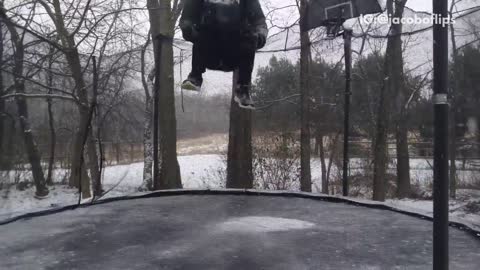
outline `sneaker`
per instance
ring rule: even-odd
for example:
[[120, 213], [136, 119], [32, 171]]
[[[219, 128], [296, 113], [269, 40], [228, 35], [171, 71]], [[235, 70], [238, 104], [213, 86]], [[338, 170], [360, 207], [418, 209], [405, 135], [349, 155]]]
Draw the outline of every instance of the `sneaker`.
[[252, 100], [249, 93], [249, 86], [239, 86], [235, 92], [234, 100], [239, 106], [240, 107], [246, 109], [254, 110], [255, 108], [254, 102]]
[[182, 84], [181, 88], [185, 90], [195, 91], [199, 92], [201, 90], [202, 82], [203, 84], [203, 79], [200, 74], [200, 76], [191, 75], [193, 74], [191, 72], [188, 77]]

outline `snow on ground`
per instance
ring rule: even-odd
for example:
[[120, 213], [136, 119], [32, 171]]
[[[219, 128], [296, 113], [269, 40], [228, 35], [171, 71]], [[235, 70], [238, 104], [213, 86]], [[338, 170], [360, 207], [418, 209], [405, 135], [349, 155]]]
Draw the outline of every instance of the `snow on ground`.
[[215, 232], [224, 232], [247, 233], [255, 233], [276, 232], [307, 229], [315, 226], [315, 224], [310, 222], [294, 219], [281, 218], [265, 216], [245, 216], [247, 217], [233, 218], [228, 220], [217, 225], [213, 230]]
[[[454, 200], [451, 199], [449, 203], [450, 214], [449, 216], [451, 221], [456, 221], [470, 226], [477, 230], [480, 230], [480, 190], [457, 190], [457, 198]], [[410, 199], [394, 200], [390, 199], [385, 202], [385, 204], [401, 210], [418, 213], [429, 216], [433, 216], [433, 201], [429, 200], [414, 200]]]
[[[224, 166], [221, 156], [215, 155], [192, 155], [190, 156], [179, 156], [179, 163], [181, 170], [182, 183], [184, 188], [206, 188], [206, 178], [213, 174], [216, 168]], [[113, 166], [106, 168], [103, 177], [103, 183], [107, 190], [109, 186], [119, 185], [114, 189], [118, 191], [122, 189], [124, 193], [133, 192], [142, 184], [143, 174], [143, 163], [133, 163], [135, 164]]]
[[[18, 190], [14, 187], [8, 189], [0, 190], [0, 220], [15, 216], [28, 212], [44, 210], [49, 208], [75, 204], [78, 202], [78, 194], [76, 189], [72, 189], [59, 185], [51, 187], [50, 195], [47, 199], [39, 200], [34, 198], [35, 191], [33, 187], [27, 189], [23, 191]], [[182, 183], [184, 188], [192, 189], [199, 188], [210, 188], [219, 187], [222, 185], [214, 180], [215, 176], [217, 168], [225, 166], [222, 157], [218, 155], [193, 155], [191, 156], [179, 156], [179, 164], [181, 168]], [[111, 166], [104, 169], [103, 176], [103, 181], [104, 189], [108, 190], [112, 189], [104, 198], [140, 194], [137, 189], [142, 184], [143, 172], [143, 163], [133, 163], [135, 164]], [[56, 180], [60, 181], [64, 178], [65, 170], [58, 170], [55, 172]], [[29, 172], [18, 176], [22, 178], [29, 178]], [[91, 201], [87, 199], [84, 201]]]
[[203, 154], [201, 155], [209, 154], [213, 154], [222, 153], [227, 151], [228, 143], [228, 134], [212, 134], [212, 135], [189, 139], [185, 139], [179, 140], [177, 144], [178, 154], [183, 156], [190, 155], [194, 155]]
[[[61, 185], [55, 185], [50, 192], [50, 197], [43, 200], [34, 199], [34, 191], [33, 187], [20, 191], [13, 187], [9, 189], [0, 190], [0, 221], [23, 213], [37, 211], [55, 207], [63, 206], [77, 203], [78, 199], [77, 191]], [[226, 163], [222, 155], [189, 155], [187, 156], [179, 156], [183, 187], [188, 189], [217, 188], [224, 187], [223, 180]], [[140, 194], [137, 189], [142, 183], [143, 163], [134, 163], [136, 164], [112, 166], [105, 168], [103, 176], [104, 190], [112, 190], [104, 197], [113, 197]], [[459, 190], [457, 199], [450, 202], [451, 220], [460, 221], [471, 224], [480, 230], [480, 190]], [[387, 200], [385, 204], [396, 208], [428, 215], [433, 215], [433, 201], [423, 200], [402, 199], [404, 200]], [[412, 160], [412, 179], [416, 179], [424, 186], [431, 185], [432, 177], [429, 162], [425, 160]], [[321, 176], [319, 159], [312, 159], [312, 175], [314, 192], [321, 192]], [[55, 173], [55, 179], [59, 182], [65, 178], [66, 171], [58, 169]], [[353, 172], [356, 165], [360, 165], [362, 161], [353, 159], [352, 164]], [[28, 172], [15, 176], [21, 178], [29, 178]], [[475, 172], [471, 171], [464, 172], [473, 179]], [[338, 173], [333, 169], [332, 176]], [[238, 225], [244, 221], [237, 221]]]

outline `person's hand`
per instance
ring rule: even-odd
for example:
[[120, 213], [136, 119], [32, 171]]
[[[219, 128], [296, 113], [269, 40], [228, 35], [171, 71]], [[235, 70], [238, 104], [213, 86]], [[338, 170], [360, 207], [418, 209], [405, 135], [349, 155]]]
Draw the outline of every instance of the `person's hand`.
[[267, 39], [265, 35], [263, 34], [257, 34], [257, 49], [259, 49], [263, 48], [266, 44], [266, 39]]
[[199, 36], [199, 32], [196, 26], [193, 24], [189, 22], [183, 22], [181, 26], [182, 33], [183, 37], [186, 41], [194, 42]]

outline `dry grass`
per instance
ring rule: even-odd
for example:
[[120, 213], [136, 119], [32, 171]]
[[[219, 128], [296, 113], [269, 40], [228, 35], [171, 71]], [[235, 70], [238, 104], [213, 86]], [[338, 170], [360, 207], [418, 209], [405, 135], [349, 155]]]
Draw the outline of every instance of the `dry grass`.
[[188, 155], [211, 154], [222, 154], [226, 152], [228, 144], [228, 134], [214, 134], [206, 136], [192, 139], [179, 140], [177, 144], [177, 151], [179, 155]]

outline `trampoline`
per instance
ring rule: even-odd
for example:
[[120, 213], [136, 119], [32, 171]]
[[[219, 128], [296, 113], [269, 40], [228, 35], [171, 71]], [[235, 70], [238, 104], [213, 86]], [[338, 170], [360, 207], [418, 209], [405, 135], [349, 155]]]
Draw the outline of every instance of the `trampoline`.
[[[0, 226], [0, 269], [243, 269], [427, 269], [432, 268], [432, 222], [415, 214], [411, 215], [364, 205], [339, 198], [298, 193], [271, 193], [236, 191], [180, 191], [153, 193], [145, 196], [107, 200], [91, 206], [71, 207], [24, 216]], [[454, 269], [477, 269], [480, 265], [480, 241], [473, 231], [451, 228], [450, 233], [450, 266]]]

